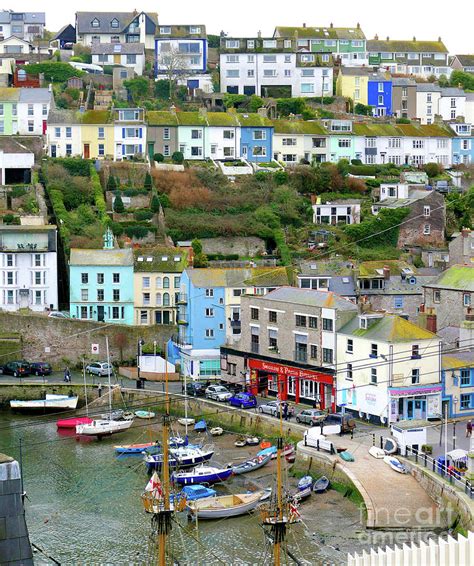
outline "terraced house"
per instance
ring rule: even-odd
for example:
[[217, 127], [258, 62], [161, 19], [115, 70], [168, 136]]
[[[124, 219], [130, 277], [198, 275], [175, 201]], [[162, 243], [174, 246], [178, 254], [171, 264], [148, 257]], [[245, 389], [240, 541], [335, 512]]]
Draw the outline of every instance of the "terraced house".
[[144, 110], [139, 108], [130, 108], [126, 109], [113, 109], [114, 137], [115, 148], [114, 151], [114, 159], [119, 160], [123, 160], [135, 156], [143, 156], [146, 149], [146, 127]]
[[354, 105], [361, 104], [372, 106], [373, 116], [380, 116], [391, 115], [392, 111], [392, 83], [390, 74], [378, 72], [372, 68], [358, 68], [342, 67], [337, 78], [336, 91], [339, 96], [343, 96], [351, 99]]
[[135, 325], [163, 325], [176, 324], [176, 314], [181, 274], [187, 263], [187, 256], [182, 250], [171, 248], [157, 248], [134, 250], [134, 287], [135, 291], [134, 306], [135, 315], [134, 320]]
[[302, 158], [311, 163], [322, 163], [329, 160], [328, 152], [329, 146], [328, 131], [320, 122], [312, 121], [282, 120], [273, 120], [274, 132], [273, 153], [274, 159], [289, 165], [299, 163]]
[[307, 26], [306, 23], [299, 27], [276, 26], [273, 37], [278, 38], [296, 39], [297, 43], [297, 49], [317, 53], [322, 52], [331, 54], [335, 58], [340, 59], [342, 65], [353, 66], [368, 65], [367, 55], [366, 38], [358, 22], [355, 27], [349, 28], [335, 27], [332, 23], [327, 27], [322, 26], [318, 27]]
[[160, 111], [148, 111], [146, 114], [147, 130], [147, 154], [151, 160], [156, 153], [162, 154], [165, 157], [170, 157], [175, 152], [179, 150], [178, 135], [178, 120], [176, 112]]
[[474, 133], [472, 124], [468, 123], [451, 123], [450, 126], [457, 136], [452, 139], [452, 164], [456, 165], [461, 164], [468, 165], [474, 162]]
[[449, 87], [445, 88], [440, 87], [437, 83], [417, 84], [417, 116], [422, 124], [433, 124], [436, 118], [440, 118], [445, 121], [456, 120], [457, 118], [466, 116], [466, 94], [462, 89]]
[[233, 94], [257, 95], [265, 97], [270, 96], [300, 97], [329, 96], [333, 94], [333, 63], [331, 55], [326, 52], [310, 52], [306, 49], [299, 47], [296, 37], [274, 38], [236, 38], [222, 37], [220, 52], [221, 90]]
[[394, 73], [420, 76], [426, 78], [432, 75], [438, 77], [442, 75], [449, 77], [452, 69], [449, 64], [449, 53], [440, 36], [437, 41], [421, 41], [413, 37], [412, 41], [402, 40], [393, 40], [388, 37], [384, 41], [376, 35], [374, 39], [367, 41], [368, 64], [383, 67]]
[[46, 133], [48, 116], [50, 109], [54, 103], [52, 93], [46, 88], [0, 88], [0, 135], [42, 135]]

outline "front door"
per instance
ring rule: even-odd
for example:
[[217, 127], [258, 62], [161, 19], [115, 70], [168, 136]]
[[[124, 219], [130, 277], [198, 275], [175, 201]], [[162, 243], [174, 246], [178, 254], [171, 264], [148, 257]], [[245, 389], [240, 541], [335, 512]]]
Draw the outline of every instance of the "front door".
[[414, 401], [410, 399], [411, 400], [407, 400], [406, 405], [407, 415], [407, 419], [413, 419], [414, 417]]
[[120, 65], [121, 61], [121, 54], [114, 54], [114, 65]]
[[104, 320], [104, 306], [100, 305], [97, 308], [98, 317], [98, 321], [103, 322]]
[[57, 154], [57, 146], [55, 145], [51, 145], [51, 156], [52, 158], [56, 158]]
[[170, 312], [168, 311], [163, 311], [163, 324], [165, 325], [169, 325], [170, 323]]
[[47, 131], [47, 120], [43, 120], [42, 123], [42, 134], [45, 135]]
[[90, 157], [90, 144], [84, 144], [84, 159], [89, 159]]
[[154, 151], [154, 142], [148, 142], [148, 155], [151, 161], [152, 159], [153, 161]]

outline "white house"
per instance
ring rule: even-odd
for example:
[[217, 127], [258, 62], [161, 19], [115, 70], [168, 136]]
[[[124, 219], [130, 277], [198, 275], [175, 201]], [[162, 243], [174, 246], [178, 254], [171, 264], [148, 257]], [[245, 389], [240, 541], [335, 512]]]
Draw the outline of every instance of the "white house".
[[57, 231], [55, 225], [0, 225], [0, 309], [10, 311], [16, 311], [20, 309], [27, 308], [37, 312], [44, 312], [47, 308], [56, 309], [58, 302], [57, 273]]
[[227, 126], [217, 126], [213, 125], [207, 128], [207, 144], [209, 144], [209, 151], [206, 151], [206, 155], [209, 155], [212, 159], [216, 160], [237, 159], [241, 157], [240, 151], [241, 139], [241, 129], [239, 125]]
[[361, 200], [354, 199], [344, 200], [339, 200], [322, 204], [319, 196], [316, 203], [312, 205], [313, 211], [313, 223], [318, 224], [329, 224], [333, 225], [340, 224], [356, 224], [360, 223], [360, 216]]
[[441, 96], [438, 104], [438, 114], [441, 115], [443, 120], [455, 120], [460, 117], [466, 117], [466, 94], [463, 89], [447, 87], [449, 88], [441, 88]]
[[45, 12], [18, 12], [4, 9], [0, 11], [0, 39], [2, 39], [14, 36], [30, 41], [43, 37], [45, 26]]
[[315, 53], [303, 51], [298, 51], [296, 39], [287, 38], [234, 38], [222, 37], [221, 42], [220, 67], [221, 79], [221, 91], [234, 94], [239, 94], [267, 96], [272, 92], [286, 92], [287, 96], [300, 97], [331, 96], [333, 92], [333, 75], [332, 58], [329, 53]]
[[451, 121], [456, 119], [461, 116], [466, 117], [466, 94], [462, 89], [449, 87], [447, 88], [442, 88], [438, 85], [433, 83], [419, 83], [417, 86], [416, 97], [417, 117], [422, 124], [433, 124], [435, 116], [439, 116], [446, 121]]
[[139, 12], [135, 11], [131, 12], [76, 12], [76, 37], [77, 43], [90, 47], [94, 43], [140, 43], [144, 44], [146, 49], [153, 49], [155, 35], [158, 23], [158, 17], [157, 13], [149, 12]]
[[31, 169], [34, 165], [35, 160], [34, 153], [25, 146], [10, 136], [0, 136], [0, 185], [9, 184], [14, 182], [21, 183], [29, 183], [31, 178]]
[[441, 413], [441, 340], [434, 334], [396, 315], [363, 314], [356, 317], [339, 330], [337, 337], [337, 405], [344, 406], [347, 411], [373, 422], [387, 423], [405, 419], [423, 419], [433, 417]]
[[10, 36], [0, 41], [0, 55], [6, 55], [10, 54], [15, 56], [28, 55], [33, 52], [34, 48], [33, 44], [26, 40], [15, 36]]
[[46, 134], [49, 111], [54, 101], [52, 93], [48, 88], [21, 88], [18, 106], [17, 110], [18, 114], [18, 133], [21, 135], [42, 135]]
[[103, 65], [114, 65], [132, 68], [138, 76], [142, 76], [145, 65], [145, 48], [143, 43], [93, 43], [91, 47], [92, 64]]
[[146, 125], [144, 119], [144, 109], [132, 108], [130, 109], [116, 109], [114, 123], [114, 137], [115, 149], [114, 156], [116, 160], [128, 159], [136, 155], [144, 155], [146, 148]]
[[60, 157], [77, 156], [82, 155], [82, 141], [80, 121], [75, 111], [61, 110], [51, 110], [48, 119], [47, 138], [48, 154], [52, 157]]

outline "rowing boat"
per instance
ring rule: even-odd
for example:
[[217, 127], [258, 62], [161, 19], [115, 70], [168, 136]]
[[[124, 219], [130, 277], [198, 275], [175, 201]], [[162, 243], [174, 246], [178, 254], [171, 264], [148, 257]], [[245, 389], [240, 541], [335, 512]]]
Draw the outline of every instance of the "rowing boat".
[[191, 513], [201, 519], [216, 519], [232, 517], [242, 515], [253, 511], [260, 502], [264, 492], [259, 491], [254, 493], [227, 495], [199, 500], [189, 503], [187, 506]]

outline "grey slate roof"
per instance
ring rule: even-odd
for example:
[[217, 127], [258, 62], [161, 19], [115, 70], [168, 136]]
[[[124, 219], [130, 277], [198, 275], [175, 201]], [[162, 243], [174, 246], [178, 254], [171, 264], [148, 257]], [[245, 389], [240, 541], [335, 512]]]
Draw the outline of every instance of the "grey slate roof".
[[341, 71], [342, 75], [353, 76], [367, 76], [371, 73], [376, 73], [376, 69], [372, 67], [348, 67], [342, 66]]
[[32, 154], [33, 152], [25, 146], [10, 136], [0, 136], [0, 151], [6, 154], [16, 154], [21, 153], [26, 154], [24, 153]]
[[27, 12], [6, 10], [2, 10], [0, 13], [0, 24], [10, 23], [12, 21], [11, 18], [12, 13], [20, 13], [24, 15], [23, 23], [30, 24], [45, 24], [45, 12]]
[[51, 109], [48, 116], [48, 124], [64, 124], [69, 125], [82, 123], [81, 122], [79, 113], [75, 110], [57, 109]]
[[396, 77], [392, 79], [392, 85], [395, 86], [417, 86], [417, 82], [412, 79], [399, 77]]
[[442, 96], [465, 96], [465, 94], [464, 90], [458, 88], [452, 87], [445, 87], [447, 88], [442, 88], [441, 91]]
[[329, 283], [329, 291], [343, 297], [353, 297], [357, 295], [356, 285], [353, 276], [347, 277], [335, 276], [330, 278]]
[[91, 266], [95, 265], [102, 266], [108, 265], [113, 266], [133, 266], [134, 261], [132, 249], [128, 248], [122, 249], [79, 249], [75, 248], [71, 249], [70, 258], [70, 266]]
[[417, 91], [420, 92], [441, 92], [442, 88], [438, 85], [433, 83], [418, 83], [417, 86]]
[[[135, 11], [136, 12], [77, 12], [76, 14], [77, 34], [90, 33], [107, 33], [114, 34], [122, 32], [140, 13]], [[146, 15], [156, 27], [158, 21], [158, 17], [156, 13], [147, 12]], [[97, 18], [100, 22], [100, 27], [92, 27], [92, 21]], [[119, 23], [118, 27], [112, 27], [111, 22], [115, 19], [117, 19]], [[154, 33], [154, 30], [149, 32], [146, 33]]]
[[[100, 54], [144, 54], [145, 48], [144, 44], [140, 43], [93, 43], [91, 46], [91, 55]], [[120, 50], [117, 48], [120, 47]]]
[[331, 292], [326, 292], [307, 289], [303, 289], [292, 287], [282, 287], [271, 292], [264, 296], [265, 299], [280, 302], [296, 304], [297, 305], [330, 308], [343, 311], [357, 311], [357, 306], [350, 301], [342, 297]]
[[33, 103], [47, 103], [52, 101], [52, 94], [48, 88], [20, 88], [20, 102]]

